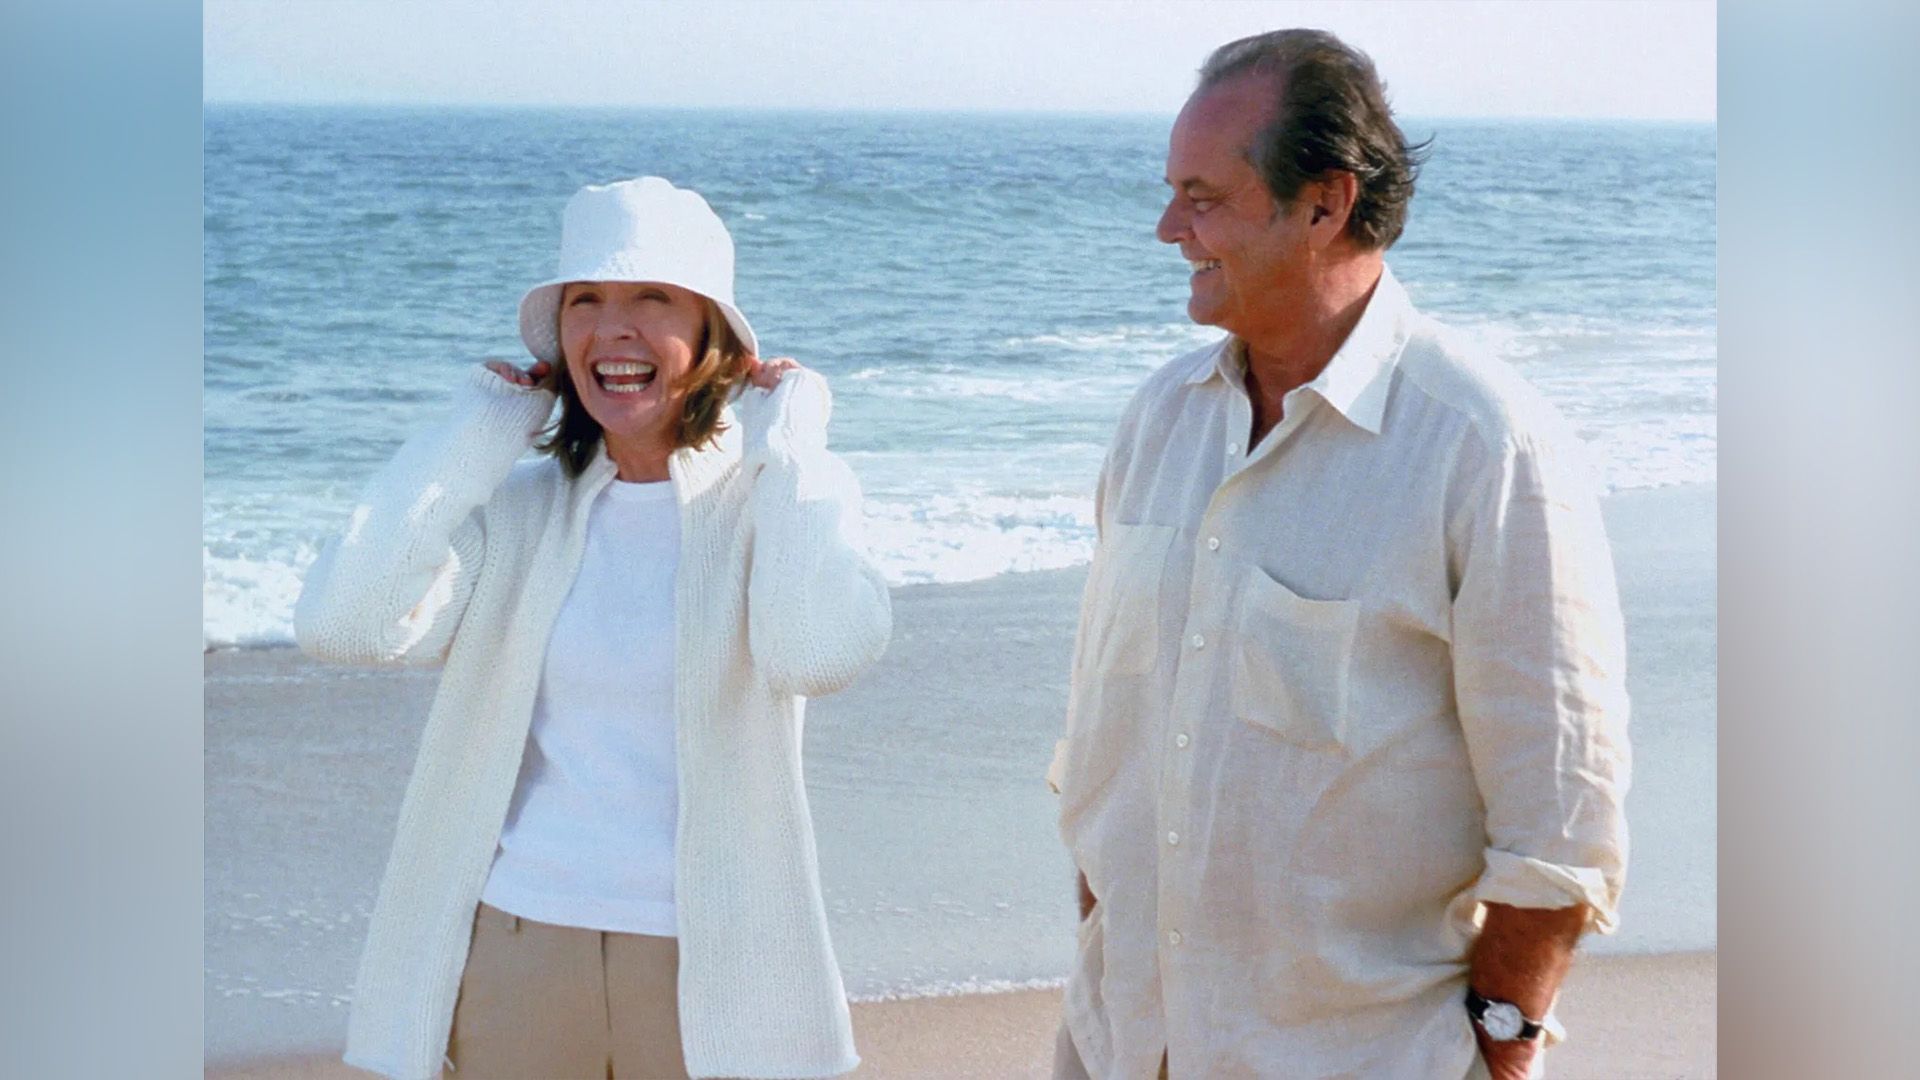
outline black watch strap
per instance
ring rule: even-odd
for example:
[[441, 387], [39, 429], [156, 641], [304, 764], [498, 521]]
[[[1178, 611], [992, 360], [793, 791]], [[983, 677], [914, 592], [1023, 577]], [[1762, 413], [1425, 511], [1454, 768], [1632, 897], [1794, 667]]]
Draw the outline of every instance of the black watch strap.
[[[1465, 1004], [1470, 1016], [1477, 1024], [1482, 1022], [1486, 1010], [1493, 1002], [1470, 987], [1467, 991]], [[1528, 1017], [1522, 1011], [1521, 1016], [1522, 1021], [1520, 1034], [1515, 1041], [1530, 1041], [1538, 1038], [1544, 1029], [1543, 1024]]]

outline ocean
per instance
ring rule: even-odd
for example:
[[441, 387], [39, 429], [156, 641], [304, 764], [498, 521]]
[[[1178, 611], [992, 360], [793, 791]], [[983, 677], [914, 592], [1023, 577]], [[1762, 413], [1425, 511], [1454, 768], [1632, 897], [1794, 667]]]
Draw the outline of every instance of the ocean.
[[[833, 441], [863, 479], [874, 549], [895, 584], [968, 581], [1086, 563], [1093, 543], [1090, 493], [1109, 432], [1129, 394], [1153, 368], [1219, 334], [1185, 319], [1185, 261], [1152, 236], [1164, 199], [1165, 118], [661, 111], [405, 110], [213, 107], [205, 113], [204, 636], [208, 649], [286, 645], [301, 574], [369, 474], [452, 393], [463, 367], [489, 355], [524, 359], [514, 315], [523, 289], [551, 273], [564, 200], [582, 184], [653, 173], [703, 192], [737, 241], [738, 295], [769, 355], [790, 354], [827, 375], [837, 396]], [[1574, 419], [1615, 491], [1713, 481], [1716, 449], [1715, 134], [1708, 124], [1405, 121], [1410, 138], [1434, 140], [1406, 233], [1389, 258], [1417, 304], [1510, 359]]]
[[[653, 172], [702, 191], [729, 225], [738, 244], [739, 296], [769, 354], [790, 354], [827, 375], [837, 396], [832, 440], [864, 482], [873, 549], [899, 591], [888, 659], [845, 692], [810, 705], [806, 765], [829, 918], [849, 992], [864, 1000], [1060, 984], [1073, 944], [1071, 868], [1053, 830], [1054, 799], [1039, 780], [1060, 726], [1076, 598], [1093, 539], [1091, 489], [1112, 424], [1148, 372], [1218, 333], [1185, 321], [1186, 263], [1154, 238], [1168, 118], [600, 111], [209, 108], [205, 114], [206, 1050], [210, 1063], [340, 1046], [356, 961], [433, 675], [322, 669], [284, 651], [301, 575], [371, 472], [436, 412], [478, 357], [523, 357], [514, 315], [521, 291], [550, 274], [564, 201], [579, 185]], [[1707, 125], [1405, 121], [1410, 136], [1435, 140], [1406, 233], [1388, 257], [1417, 304], [1510, 360], [1569, 415], [1601, 466], [1628, 621], [1635, 760], [1632, 869], [1620, 934], [1587, 943], [1592, 951], [1663, 952], [1715, 947], [1715, 130]]]

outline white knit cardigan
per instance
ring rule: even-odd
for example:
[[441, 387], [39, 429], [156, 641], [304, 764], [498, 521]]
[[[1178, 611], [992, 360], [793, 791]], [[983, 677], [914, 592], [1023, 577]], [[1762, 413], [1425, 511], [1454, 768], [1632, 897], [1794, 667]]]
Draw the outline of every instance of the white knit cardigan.
[[[748, 388], [714, 447], [676, 450], [668, 466], [681, 514], [683, 543], [675, 581], [675, 703], [679, 797], [675, 875], [680, 963], [679, 1002], [685, 1061], [692, 1077], [826, 1077], [858, 1065], [843, 985], [830, 945], [801, 763], [803, 698], [838, 691], [883, 652], [892, 629], [888, 588], [859, 543], [861, 497], [854, 475], [824, 444], [830, 399], [819, 375], [798, 370], [771, 392]], [[552, 457], [519, 462], [552, 410], [553, 394], [514, 386], [477, 368], [446, 421], [409, 440], [369, 485], [345, 529], [309, 569], [294, 618], [300, 648], [322, 660], [373, 664], [446, 663], [405, 795], [354, 989], [345, 1061], [399, 1080], [437, 1077], [445, 1053], [475, 912], [517, 778], [551, 628], [578, 568], [591, 504], [617, 471], [604, 451], [575, 479]]]

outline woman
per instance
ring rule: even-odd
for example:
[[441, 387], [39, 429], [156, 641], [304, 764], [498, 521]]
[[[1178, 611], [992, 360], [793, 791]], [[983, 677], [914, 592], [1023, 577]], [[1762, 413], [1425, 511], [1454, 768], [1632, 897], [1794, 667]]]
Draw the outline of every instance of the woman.
[[344, 533], [314, 562], [296, 611], [296, 637], [309, 654], [340, 662], [446, 662], [406, 794], [355, 987], [346, 1061], [401, 1080], [424, 1080], [448, 1065], [456, 1076], [833, 1076], [857, 1066], [843, 987], [828, 938], [800, 760], [803, 698], [839, 690], [883, 652], [891, 629], [887, 587], [857, 543], [861, 500], [855, 477], [824, 443], [830, 404], [823, 379], [785, 359], [760, 364], [753, 330], [732, 302], [733, 242], [701, 196], [653, 177], [581, 189], [566, 206], [558, 275], [525, 294], [519, 325], [535, 362], [523, 371], [499, 360], [473, 371], [449, 420], [411, 439], [373, 480]]

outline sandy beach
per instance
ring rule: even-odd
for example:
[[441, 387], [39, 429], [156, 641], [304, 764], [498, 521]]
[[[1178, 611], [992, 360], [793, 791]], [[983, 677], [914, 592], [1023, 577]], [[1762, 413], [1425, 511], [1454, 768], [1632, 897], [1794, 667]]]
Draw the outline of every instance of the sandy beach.
[[[1577, 966], [1564, 990], [1558, 1012], [1570, 1036], [1548, 1056], [1548, 1075], [1563, 1080], [1627, 1080], [1713, 1077], [1714, 1071], [1716, 959], [1711, 953], [1651, 957], [1598, 957]], [[882, 1080], [977, 1080], [1048, 1077], [1059, 1010], [1058, 991], [1025, 991], [855, 1005], [854, 1024], [863, 1064], [852, 1076]], [[370, 1075], [329, 1057], [308, 1056], [207, 1069], [208, 1080], [360, 1080]], [[1647, 1032], [1681, 1032], [1685, 1037], [1648, 1038]]]
[[[812, 703], [808, 717], [808, 779], [836, 948], [855, 998], [891, 998], [854, 1006], [864, 1077], [1010, 1077], [1046, 1075], [1058, 1013], [1058, 990], [1016, 988], [1056, 980], [1067, 970], [1074, 935], [1070, 870], [1053, 827], [1053, 799], [1040, 780], [1064, 714], [1066, 665], [1084, 570], [1068, 570], [896, 590], [896, 635], [887, 657], [847, 692]], [[206, 658], [206, 1058], [209, 1078], [361, 1076], [337, 1062], [360, 943], [436, 672], [325, 669], [286, 649], [210, 653]], [[1548, 1060], [1553, 1077], [1702, 1077], [1714, 1075], [1714, 491], [1696, 486], [1612, 497], [1607, 506], [1628, 620], [1635, 713], [1634, 863], [1620, 932], [1577, 963], [1559, 1010], [1571, 1037]]]

